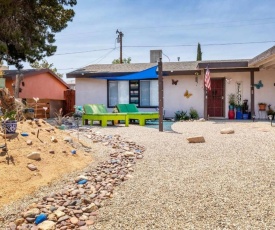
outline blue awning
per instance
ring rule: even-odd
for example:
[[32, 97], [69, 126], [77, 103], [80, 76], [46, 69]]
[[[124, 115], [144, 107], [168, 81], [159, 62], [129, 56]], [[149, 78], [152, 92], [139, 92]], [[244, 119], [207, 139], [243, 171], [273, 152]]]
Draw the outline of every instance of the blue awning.
[[156, 70], [158, 66], [155, 66], [148, 69], [135, 73], [122, 76], [104, 77], [94, 77], [98, 79], [112, 80], [116, 81], [125, 80], [134, 80], [151, 79], [157, 79], [158, 77]]

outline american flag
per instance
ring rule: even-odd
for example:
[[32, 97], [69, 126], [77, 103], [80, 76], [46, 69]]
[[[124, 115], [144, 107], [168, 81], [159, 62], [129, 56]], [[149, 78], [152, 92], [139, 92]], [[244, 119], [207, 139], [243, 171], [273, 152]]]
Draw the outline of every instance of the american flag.
[[204, 84], [205, 82], [205, 87], [209, 90], [211, 90], [211, 86], [210, 73], [208, 66], [207, 67], [205, 75]]

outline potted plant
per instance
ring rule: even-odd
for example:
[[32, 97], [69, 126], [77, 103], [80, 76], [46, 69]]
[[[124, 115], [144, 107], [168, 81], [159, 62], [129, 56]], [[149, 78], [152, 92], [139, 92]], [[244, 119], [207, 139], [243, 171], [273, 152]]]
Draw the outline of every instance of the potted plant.
[[242, 119], [243, 118], [243, 114], [242, 110], [243, 106], [242, 104], [238, 104], [234, 107], [236, 107], [236, 119]]
[[5, 112], [1, 120], [2, 120], [2, 128], [4, 133], [7, 134], [13, 134], [15, 133], [17, 128], [16, 111], [12, 110], [10, 111]]
[[231, 93], [230, 95], [229, 93], [228, 100], [229, 106], [229, 110], [234, 110], [234, 108], [236, 104], [236, 98], [235, 94]]
[[230, 119], [234, 119], [235, 117], [235, 113], [234, 108], [236, 104], [236, 98], [235, 94], [231, 93], [230, 95], [229, 93], [228, 100], [229, 105], [228, 118]]
[[267, 116], [272, 116], [272, 121], [274, 119], [274, 115], [275, 113], [273, 109], [271, 108], [271, 104], [268, 105]]
[[266, 103], [262, 102], [259, 102], [258, 104], [260, 112], [261, 111], [265, 111], [266, 109]]

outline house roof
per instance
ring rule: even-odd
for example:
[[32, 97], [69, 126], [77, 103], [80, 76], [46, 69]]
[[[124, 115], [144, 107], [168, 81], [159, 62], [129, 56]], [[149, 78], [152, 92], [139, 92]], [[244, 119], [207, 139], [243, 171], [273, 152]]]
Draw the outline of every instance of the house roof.
[[33, 76], [44, 73], [49, 73], [64, 85], [69, 89], [70, 88], [66, 82], [55, 74], [54, 72], [49, 69], [24, 69], [22, 70], [3, 70], [3, 77], [6, 78], [16, 78], [14, 77], [18, 74], [23, 74], [25, 76]]
[[[67, 74], [67, 78], [84, 78], [99, 77], [103, 76], [107, 77], [116, 76], [121, 76], [142, 71], [150, 68], [157, 65], [157, 63], [134, 63], [130, 64], [100, 64], [90, 65], [76, 70]], [[163, 71], [165, 75], [191, 75], [196, 73], [201, 74], [201, 69], [206, 68], [209, 64], [209, 68], [238, 68], [242, 67], [247, 68], [249, 59], [242, 59], [240, 60], [213, 60], [197, 61], [175, 62], [163, 62]]]
[[263, 52], [250, 60], [249, 61], [248, 65], [251, 66], [257, 66], [264, 69], [275, 69], [275, 46], [274, 46], [269, 49]]

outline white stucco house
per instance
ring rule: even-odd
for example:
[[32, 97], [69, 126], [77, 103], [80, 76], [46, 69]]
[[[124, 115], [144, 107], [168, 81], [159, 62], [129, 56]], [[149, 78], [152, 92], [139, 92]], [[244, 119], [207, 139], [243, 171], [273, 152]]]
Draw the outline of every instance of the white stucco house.
[[[275, 106], [275, 45], [269, 49], [255, 57], [247, 60], [232, 60], [173, 62], [163, 62], [163, 75], [164, 103], [165, 117], [174, 117], [175, 112], [179, 110], [188, 111], [192, 107], [198, 111], [200, 117], [228, 118], [228, 95], [234, 93], [237, 97], [238, 104], [248, 99], [248, 109], [251, 114], [256, 116], [256, 119], [260, 115], [258, 107], [258, 102], [264, 102], [271, 105], [274, 110]], [[155, 54], [162, 52], [157, 51], [157, 53], [151, 52], [151, 63], [115, 64], [102, 64], [90, 65], [67, 74], [67, 78], [75, 78], [76, 100], [76, 105], [82, 105], [86, 103], [96, 103], [105, 104], [111, 112], [117, 103], [134, 103], [138, 106], [140, 111], [155, 111], [158, 106], [158, 79], [154, 76], [143, 76], [137, 75], [136, 79], [120, 76], [131, 76], [136, 73], [149, 69], [157, 65], [158, 56]], [[211, 91], [206, 90], [204, 84], [204, 77], [207, 65], [210, 71], [211, 83]], [[156, 71], [158, 75], [158, 69]]]

